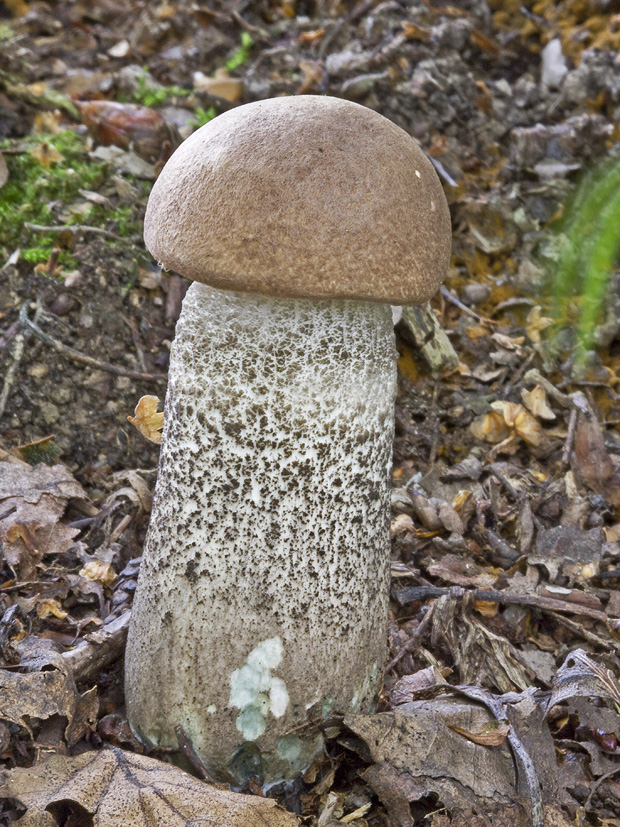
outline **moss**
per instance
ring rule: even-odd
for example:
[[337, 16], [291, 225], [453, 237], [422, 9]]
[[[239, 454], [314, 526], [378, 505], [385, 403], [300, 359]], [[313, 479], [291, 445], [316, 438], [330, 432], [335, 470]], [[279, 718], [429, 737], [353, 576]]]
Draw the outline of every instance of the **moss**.
[[251, 49], [253, 45], [253, 40], [250, 34], [246, 31], [241, 33], [241, 41], [240, 45], [231, 55], [226, 62], [225, 66], [228, 71], [232, 71], [238, 68], [246, 62], [249, 58]]
[[189, 97], [190, 91], [179, 86], [157, 87], [150, 85], [148, 81], [149, 77], [147, 68], [145, 67], [143, 73], [138, 80], [138, 88], [133, 94], [131, 98], [132, 102], [141, 104], [148, 107], [152, 107], [161, 105], [179, 97]]
[[[67, 269], [75, 268], [76, 263], [71, 253], [71, 237], [60, 232], [43, 233], [28, 229], [27, 224], [50, 226], [84, 224], [107, 229], [121, 236], [140, 235], [143, 218], [138, 204], [111, 209], [85, 201], [79, 190], [101, 192], [110, 174], [108, 164], [90, 158], [85, 147], [85, 139], [71, 130], [30, 137], [16, 145], [9, 141], [0, 142], [0, 150], [4, 149], [9, 175], [8, 181], [0, 191], [0, 258], [5, 260], [16, 248], [20, 248], [22, 259], [32, 264], [46, 262], [54, 247], [60, 247], [59, 265]], [[127, 177], [146, 199], [150, 184]], [[63, 217], [59, 219], [56, 211], [59, 206]]]
[[209, 107], [206, 110], [200, 106], [195, 109], [195, 115], [190, 124], [196, 128], [199, 128], [207, 123], [211, 120], [216, 117], [216, 111], [213, 106]]

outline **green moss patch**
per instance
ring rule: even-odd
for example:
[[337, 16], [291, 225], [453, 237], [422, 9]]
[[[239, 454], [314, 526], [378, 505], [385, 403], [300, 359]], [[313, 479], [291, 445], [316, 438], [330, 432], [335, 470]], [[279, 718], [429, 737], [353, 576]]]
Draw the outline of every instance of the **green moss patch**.
[[[92, 159], [85, 148], [85, 139], [69, 129], [58, 133], [34, 136], [18, 143], [6, 141], [0, 143], [9, 171], [9, 180], [0, 190], [0, 258], [4, 261], [19, 247], [22, 259], [33, 264], [46, 262], [55, 246], [60, 248], [59, 264], [68, 269], [75, 267], [76, 263], [71, 252], [72, 239], [59, 231], [45, 233], [29, 229], [27, 225], [60, 226], [82, 224], [109, 230], [120, 236], [130, 237], [142, 233], [142, 212], [136, 205], [115, 207], [116, 193], [104, 191], [111, 172], [106, 163]], [[107, 195], [114, 208], [90, 202], [81, 194], [81, 189]], [[146, 200], [151, 185], [127, 175], [127, 178]]]

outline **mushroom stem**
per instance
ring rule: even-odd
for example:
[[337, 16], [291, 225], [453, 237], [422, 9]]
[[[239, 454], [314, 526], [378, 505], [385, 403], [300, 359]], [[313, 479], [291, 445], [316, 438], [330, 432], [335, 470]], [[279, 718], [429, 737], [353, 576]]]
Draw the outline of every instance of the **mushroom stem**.
[[137, 734], [150, 746], [176, 746], [175, 726], [182, 726], [198, 755], [218, 778], [261, 775], [266, 782], [296, 775], [321, 746], [314, 723], [335, 713], [370, 709], [385, 661], [389, 562], [389, 487], [396, 385], [395, 344], [389, 305], [353, 300], [278, 299], [219, 290], [195, 282], [187, 292], [172, 349], [160, 468], [128, 640], [126, 690], [129, 719]]

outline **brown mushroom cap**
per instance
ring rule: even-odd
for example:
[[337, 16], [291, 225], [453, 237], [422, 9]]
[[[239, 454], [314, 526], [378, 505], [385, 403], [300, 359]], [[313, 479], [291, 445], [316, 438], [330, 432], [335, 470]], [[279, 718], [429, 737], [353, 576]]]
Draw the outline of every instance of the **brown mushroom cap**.
[[217, 288], [291, 298], [354, 298], [398, 304], [419, 303], [430, 299], [445, 276], [450, 257], [451, 227], [448, 205], [436, 173], [416, 141], [390, 121], [370, 109], [348, 101], [326, 96], [279, 97], [248, 104], [224, 113], [195, 132], [173, 154], [153, 187], [146, 213], [144, 235], [147, 248], [166, 268]]

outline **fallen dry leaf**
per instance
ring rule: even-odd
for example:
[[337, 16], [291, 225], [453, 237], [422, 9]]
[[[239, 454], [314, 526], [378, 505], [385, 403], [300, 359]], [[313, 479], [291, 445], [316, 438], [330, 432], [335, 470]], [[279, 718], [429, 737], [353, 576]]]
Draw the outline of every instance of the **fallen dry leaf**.
[[617, 707], [620, 703], [620, 684], [617, 677], [607, 668], [600, 665], [590, 658], [583, 649], [575, 649], [566, 658], [564, 662], [557, 672], [553, 683], [547, 711], [551, 710], [558, 703], [577, 696], [605, 698], [613, 702]]
[[29, 503], [37, 504], [43, 494], [49, 494], [57, 499], [67, 500], [71, 498], [87, 499], [87, 495], [82, 487], [74, 478], [66, 467], [60, 464], [52, 466], [40, 464], [33, 467], [24, 463], [0, 462], [0, 500], [7, 498], [20, 498]]
[[538, 344], [541, 342], [541, 338], [540, 333], [552, 324], [552, 319], [550, 318], [541, 316], [541, 306], [534, 306], [528, 314], [526, 321], [526, 332], [528, 336], [533, 343]]
[[116, 573], [109, 563], [96, 560], [89, 561], [80, 571], [79, 575], [85, 579], [101, 583], [103, 585], [111, 585], [117, 577]]
[[44, 821], [46, 814], [60, 812], [78, 819], [70, 823], [89, 824], [95, 827], [178, 827], [196, 825], [208, 827], [296, 827], [298, 819], [281, 808], [271, 799], [239, 794], [207, 784], [168, 764], [114, 747], [109, 747], [97, 752], [93, 751], [72, 757], [57, 754], [43, 755], [33, 768], [18, 768], [4, 772], [0, 796], [17, 800], [29, 809], [17, 824], [57, 824], [56, 820]]
[[157, 407], [159, 403], [158, 397], [149, 395], [144, 395], [139, 401], [135, 409], [135, 417], [127, 416], [128, 421], [138, 429], [142, 435], [150, 441], [158, 444], [161, 443], [161, 429], [163, 428], [164, 418], [163, 412], [158, 412]]
[[460, 726], [448, 724], [449, 728], [476, 744], [487, 746], [498, 746], [503, 744], [510, 730], [510, 725], [493, 720], [479, 726], [474, 729], [468, 730]]
[[588, 410], [588, 415], [580, 412], [575, 435], [573, 458], [578, 472], [585, 484], [594, 491], [604, 497], [607, 501], [616, 506], [620, 505], [620, 475], [611, 459], [606, 446], [602, 429], [592, 411]]
[[415, 528], [412, 520], [410, 516], [406, 514], [400, 514], [391, 522], [390, 529], [390, 533], [392, 537], [402, 534], [408, 531], [414, 532]]
[[436, 666], [432, 665], [409, 675], [405, 675], [394, 684], [390, 691], [390, 704], [392, 708], [415, 700], [414, 694], [423, 689], [437, 685], [447, 683], [440, 670]]
[[527, 443], [535, 446], [539, 445], [542, 439], [542, 429], [538, 422], [523, 405], [501, 400], [491, 403], [491, 407], [502, 414], [506, 425]]
[[53, 163], [57, 163], [64, 160], [64, 156], [54, 147], [46, 143], [41, 143], [35, 145], [29, 152], [44, 168], [49, 169]]
[[213, 78], [205, 76], [202, 72], [194, 73], [193, 80], [195, 88], [199, 91], [202, 91], [232, 103], [240, 101], [243, 95], [243, 79], [230, 77], [228, 71], [223, 67], [215, 71]]
[[4, 557], [18, 579], [28, 580], [33, 578], [37, 568], [46, 554], [64, 552], [70, 548], [79, 530], [61, 522], [68, 500], [73, 497], [86, 500], [86, 494], [64, 466], [59, 465], [51, 467], [41, 464], [33, 468], [27, 464], [0, 462], [0, 541], [3, 545]]
[[521, 397], [526, 408], [535, 416], [544, 420], [553, 420], [557, 417], [550, 408], [547, 402], [545, 389], [540, 385], [536, 385], [530, 392], [522, 388]]
[[519, 795], [516, 789], [514, 767], [507, 745], [501, 745], [493, 749], [476, 744], [456, 733], [453, 727], [458, 726], [467, 731], [474, 731], [489, 724], [493, 719], [486, 709], [460, 699], [442, 697], [429, 700], [419, 700], [404, 704], [391, 712], [368, 715], [349, 716], [344, 723], [368, 746], [374, 763], [362, 776], [373, 787], [391, 815], [391, 823], [409, 826], [414, 824], [408, 804], [433, 794], [449, 810], [468, 810], [473, 807], [487, 813], [515, 811], [516, 819], [501, 820], [502, 824], [519, 825], [523, 827], [528, 823], [524, 812], [518, 805]]
[[24, 673], [5, 670], [0, 670], [0, 719], [22, 727], [30, 732], [30, 722], [35, 719], [42, 720], [58, 715], [66, 719], [65, 738], [69, 746], [75, 744], [86, 732], [95, 728], [98, 708], [96, 688], [82, 694], [77, 691], [73, 676], [60, 654], [43, 648], [43, 642], [27, 638], [21, 647], [30, 646], [30, 657], [22, 659], [22, 667], [32, 670]]
[[45, 598], [37, 602], [37, 615], [41, 618], [45, 618], [51, 615], [59, 619], [65, 619], [69, 613], [64, 610], [58, 600], [51, 598]]
[[497, 411], [492, 411], [474, 418], [470, 426], [470, 431], [476, 438], [491, 444], [496, 444], [502, 442], [509, 437], [510, 431], [505, 422], [503, 415]]
[[102, 100], [93, 100], [89, 101], [75, 100], [73, 102], [79, 111], [83, 121], [96, 142], [104, 146], [115, 146], [128, 150], [132, 150], [141, 158], [151, 163], [166, 160], [180, 143], [180, 137], [174, 127], [170, 126], [160, 114], [151, 108], [141, 105]]

